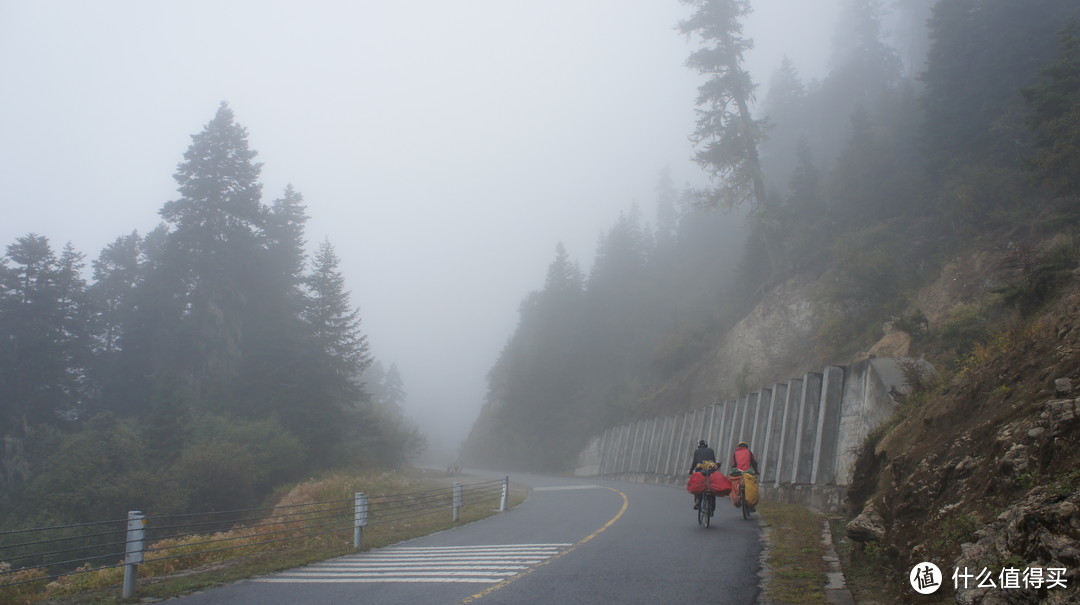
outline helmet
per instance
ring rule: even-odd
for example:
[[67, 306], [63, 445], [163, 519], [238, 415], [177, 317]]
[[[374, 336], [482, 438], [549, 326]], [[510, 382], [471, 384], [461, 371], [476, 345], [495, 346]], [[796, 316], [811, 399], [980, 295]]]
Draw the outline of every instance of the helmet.
[[707, 444], [705, 440], [699, 440], [698, 445], [698, 447], [707, 447]]
[[747, 442], [743, 441], [738, 443], [737, 447], [749, 447], [749, 445]]

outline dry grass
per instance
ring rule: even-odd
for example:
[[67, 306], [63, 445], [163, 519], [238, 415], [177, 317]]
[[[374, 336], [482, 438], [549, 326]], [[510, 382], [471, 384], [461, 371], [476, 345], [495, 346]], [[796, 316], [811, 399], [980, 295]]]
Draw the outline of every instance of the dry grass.
[[[228, 531], [158, 541], [148, 545], [147, 562], [139, 567], [138, 596], [144, 598], [165, 598], [245, 578], [282, 570], [354, 552], [352, 529], [304, 537], [308, 530], [303, 519], [281, 516], [276, 510], [256, 528], [238, 527]], [[352, 498], [356, 492], [367, 493], [373, 505], [382, 495], [405, 494], [445, 488], [449, 490], [449, 480], [420, 474], [409, 476], [385, 474], [371, 477], [336, 475], [298, 485], [282, 496], [275, 506], [284, 507]], [[105, 604], [120, 603], [123, 567], [113, 567], [62, 577], [51, 582], [33, 582], [0, 590], [0, 602], [15, 604], [54, 603], [77, 604]], [[433, 509], [433, 513], [384, 523], [373, 523], [363, 530], [362, 550], [373, 549], [469, 523], [494, 514], [499, 506], [497, 495], [472, 502], [467, 498], [456, 524], [449, 509]], [[44, 570], [25, 570], [12, 580], [31, 579], [48, 575]], [[509, 505], [514, 506], [525, 498], [525, 490], [511, 489]], [[268, 541], [265, 535], [272, 531], [274, 539], [292, 536], [299, 536], [286, 541]], [[469, 479], [457, 477], [468, 487]], [[210, 548], [204, 543], [209, 540], [215, 540]]]
[[773, 605], [806, 605], [827, 602], [824, 589], [827, 580], [825, 563], [823, 559], [822, 528], [824, 517], [803, 506], [767, 501], [762, 501], [757, 508], [766, 527], [768, 535], [766, 598]]

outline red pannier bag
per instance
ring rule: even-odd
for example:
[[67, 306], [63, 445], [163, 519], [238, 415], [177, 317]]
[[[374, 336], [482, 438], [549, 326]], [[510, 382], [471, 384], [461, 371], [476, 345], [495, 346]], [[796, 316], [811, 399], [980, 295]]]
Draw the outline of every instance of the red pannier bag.
[[702, 472], [699, 471], [692, 474], [689, 479], [686, 487], [688, 492], [695, 494], [700, 494], [704, 493], [708, 484], [708, 480]]
[[732, 484], [726, 475], [722, 472], [716, 471], [709, 476], [709, 485], [712, 491], [718, 496], [727, 496], [730, 492], [732, 488]]
[[742, 480], [741, 474], [730, 478], [731, 489], [730, 494], [734, 507], [739, 508], [742, 504], [740, 496], [740, 491], [739, 487]]

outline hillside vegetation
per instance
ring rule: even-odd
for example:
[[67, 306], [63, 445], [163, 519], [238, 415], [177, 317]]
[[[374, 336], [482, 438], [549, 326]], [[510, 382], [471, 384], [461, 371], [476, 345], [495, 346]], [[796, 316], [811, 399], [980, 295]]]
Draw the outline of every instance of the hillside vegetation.
[[330, 242], [322, 242], [312, 254], [305, 249], [306, 211], [302, 196], [290, 186], [270, 204], [262, 201], [261, 167], [231, 109], [224, 102], [202, 132], [195, 134], [175, 174], [179, 196], [160, 207], [161, 225], [145, 235], [134, 232], [117, 237], [92, 262], [92, 281], [87, 282], [85, 256], [68, 244], [58, 255], [46, 235], [30, 233], [7, 246], [0, 268], [0, 528], [20, 528], [124, 518], [130, 509], [165, 514], [246, 508], [258, 504], [280, 486], [337, 468], [384, 468], [399, 465], [423, 444], [420, 436], [404, 423], [398, 408], [402, 387], [395, 367], [385, 371], [370, 352]]
[[[1075, 4], [1062, 0], [881, 3], [873, 0], [849, 1], [838, 31], [830, 74], [822, 80], [803, 81], [793, 60], [784, 59], [761, 96], [742, 66], [741, 18], [751, 3], [686, 1], [695, 11], [679, 28], [702, 42], [687, 64], [703, 73], [696, 159], [715, 180], [711, 189], [680, 191], [661, 173], [652, 225], [633, 207], [600, 237], [595, 264], [585, 272], [560, 244], [541, 288], [522, 301], [519, 324], [490, 373], [486, 404], [461, 452], [467, 463], [552, 471], [569, 469], [590, 435], [639, 415], [669, 413], [738, 395], [826, 363], [844, 363], [873, 348], [890, 325], [922, 338], [920, 352], [946, 372], [975, 347], [990, 341], [1003, 313], [1027, 319], [1058, 294], [1075, 262], [1080, 164], [1080, 66]], [[929, 290], [954, 259], [1007, 250], [1010, 254], [986, 261], [1015, 263], [1021, 271], [1000, 282], [966, 282], [969, 292], [937, 297]], [[749, 342], [762, 334], [731, 329], [776, 300], [782, 291], [798, 292], [799, 306], [781, 310], [790, 321], [776, 330], [777, 343]], [[905, 47], [892, 46], [885, 37], [886, 24], [904, 36]], [[756, 116], [738, 102], [761, 97]], [[738, 132], [754, 132], [752, 139], [731, 138]], [[991, 289], [993, 302], [975, 295]], [[1057, 234], [1065, 244], [1045, 246]]]
[[[1076, 3], [1057, 0], [896, 3], [891, 14], [880, 1], [850, 1], [828, 77], [803, 83], [793, 61], [785, 60], [772, 77], [752, 129], [759, 138], [752, 149], [718, 145], [725, 133], [698, 131], [699, 161], [718, 181], [712, 190], [675, 192], [661, 179], [653, 229], [629, 212], [601, 239], [598, 259], [586, 276], [560, 247], [543, 286], [523, 303], [518, 327], [490, 374], [487, 403], [461, 453], [470, 464], [567, 472], [590, 435], [638, 416], [669, 414], [731, 397], [827, 364], [845, 364], [871, 353], [925, 358], [938, 369], [934, 379], [912, 378], [897, 415], [864, 443], [850, 495], [847, 532], [857, 543], [854, 561], [872, 580], [865, 602], [912, 602], [907, 574], [917, 562], [933, 561], [946, 573], [946, 588], [924, 602], [1002, 603], [1073, 602], [1080, 560], [1079, 430], [1080, 354], [1080, 31]], [[1064, 568], [1069, 589], [952, 590], [951, 572], [966, 567], [972, 572]], [[686, 1], [700, 11], [681, 26], [692, 33], [703, 19], [731, 35], [726, 46], [703, 34], [702, 42], [716, 57], [740, 47], [738, 20], [747, 3]], [[702, 86], [702, 120], [752, 127], [732, 105], [741, 93], [713, 79]], [[883, 24], [922, 23], [906, 33], [907, 48], [885, 43]], [[744, 75], [737, 51], [718, 73]], [[764, 194], [752, 184], [755, 168], [763, 176]], [[746, 211], [743, 216], [711, 211], [718, 207]], [[783, 320], [755, 332], [771, 314]]]

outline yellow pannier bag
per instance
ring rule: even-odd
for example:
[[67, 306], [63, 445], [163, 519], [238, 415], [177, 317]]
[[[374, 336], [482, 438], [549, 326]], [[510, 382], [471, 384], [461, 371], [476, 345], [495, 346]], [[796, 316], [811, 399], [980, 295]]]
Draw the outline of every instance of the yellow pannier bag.
[[759, 490], [757, 478], [753, 473], [746, 472], [742, 475], [745, 482], [745, 497], [748, 503], [751, 507], [755, 507], [757, 505], [759, 498]]

